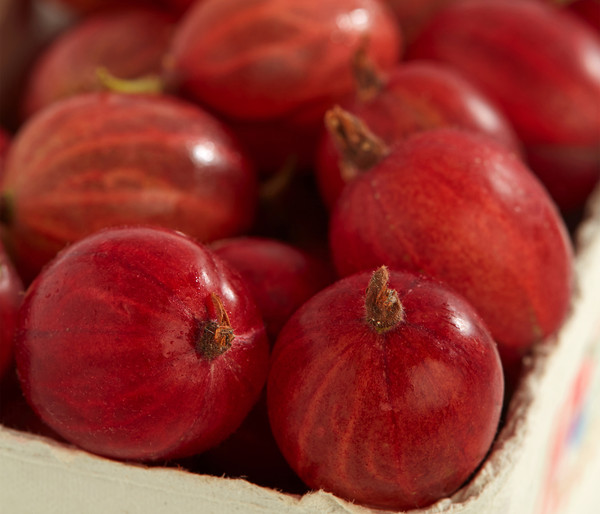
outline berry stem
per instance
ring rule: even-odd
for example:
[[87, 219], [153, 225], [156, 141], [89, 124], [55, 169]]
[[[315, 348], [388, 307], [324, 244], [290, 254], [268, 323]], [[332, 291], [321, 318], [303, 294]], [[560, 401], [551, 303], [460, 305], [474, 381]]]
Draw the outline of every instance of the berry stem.
[[112, 92], [116, 92], [126, 94], [161, 94], [164, 90], [164, 84], [162, 79], [156, 75], [149, 75], [134, 79], [125, 79], [119, 78], [110, 73], [106, 68], [101, 67], [96, 70], [96, 76], [104, 88]]
[[340, 154], [341, 161], [340, 166], [343, 180], [349, 181], [356, 177], [359, 173], [367, 171], [376, 165], [389, 153], [389, 149], [385, 142], [371, 131], [359, 118], [338, 106], [336, 106], [325, 113], [325, 125], [332, 136]]
[[368, 41], [366, 37], [353, 56], [352, 63], [352, 69], [357, 88], [357, 96], [360, 102], [370, 102], [378, 96], [384, 86], [384, 82], [380, 72], [367, 54]]
[[374, 272], [366, 290], [365, 304], [366, 310], [366, 321], [379, 333], [383, 333], [392, 329], [404, 320], [404, 311], [396, 290], [388, 288], [389, 280], [389, 273], [386, 266], [382, 266]]
[[235, 336], [225, 309], [221, 300], [217, 294], [211, 292], [211, 299], [216, 312], [216, 320], [210, 320], [205, 323], [196, 346], [197, 351], [203, 356], [209, 360], [211, 360], [222, 354], [229, 349]]

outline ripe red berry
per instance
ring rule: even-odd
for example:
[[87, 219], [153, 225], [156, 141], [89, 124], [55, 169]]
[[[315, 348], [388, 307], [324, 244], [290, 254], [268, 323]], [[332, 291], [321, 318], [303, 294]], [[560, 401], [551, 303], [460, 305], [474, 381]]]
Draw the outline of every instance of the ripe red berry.
[[600, 94], [600, 40], [597, 33], [573, 16], [544, 2], [533, 0], [508, 1], [500, 0], [464, 0], [455, 2], [438, 12], [409, 49], [408, 58], [440, 60], [454, 67], [470, 80], [504, 112], [524, 144], [529, 165], [542, 181], [560, 207], [566, 212], [581, 208], [600, 178], [600, 110], [597, 105]]
[[387, 70], [398, 61], [401, 51], [401, 35], [392, 13], [381, 0], [330, 0], [326, 2], [307, 2], [303, 0], [261, 0], [257, 2], [242, 0], [202, 0], [187, 12], [176, 30], [170, 50], [165, 60], [165, 79], [170, 88], [224, 116], [248, 144], [249, 152], [257, 145], [267, 152], [255, 152], [253, 156], [261, 169], [271, 172], [281, 169], [290, 155], [302, 164], [310, 164], [325, 110], [353, 89], [351, 56], [366, 38], [369, 43], [369, 55], [381, 69]]
[[139, 7], [106, 11], [89, 16], [62, 32], [41, 54], [31, 67], [22, 102], [23, 119], [27, 118], [42, 108], [60, 99], [80, 93], [105, 90], [104, 85], [99, 74], [99, 70], [105, 70], [119, 79], [137, 79], [141, 77], [161, 74], [162, 61], [172, 34], [174, 21], [169, 15], [157, 10]]
[[25, 397], [41, 419], [65, 439], [89, 451], [119, 459], [154, 460], [188, 456], [210, 448], [225, 438], [237, 428], [257, 400], [266, 378], [269, 352], [262, 319], [244, 283], [239, 276], [209, 250], [180, 233], [158, 228], [108, 228], [69, 246], [40, 274], [28, 290], [20, 314], [15, 349], [18, 372]]
[[386, 0], [386, 3], [390, 5], [400, 24], [408, 44], [412, 42], [435, 14], [446, 5], [457, 0]]
[[[499, 141], [517, 153], [521, 152], [520, 144], [509, 122], [498, 108], [470, 82], [452, 68], [439, 62], [421, 61], [402, 62], [383, 77], [360, 52], [356, 55], [355, 72], [357, 76], [358, 90], [352, 99], [340, 104], [344, 109], [358, 118], [387, 145], [395, 143], [416, 132], [444, 126], [453, 126], [485, 134]], [[316, 169], [320, 191], [327, 205], [332, 207], [346, 183], [369, 166], [369, 162], [354, 163], [344, 155], [346, 137], [352, 137], [351, 132], [356, 132], [351, 123], [344, 123], [344, 118], [336, 115], [326, 117], [326, 124], [329, 129], [324, 133], [319, 149]]]
[[271, 238], [257, 237], [239, 237], [214, 242], [211, 246], [212, 250], [241, 274], [250, 289], [263, 316], [267, 332], [273, 344], [282, 327], [292, 314], [308, 299], [331, 282], [334, 274], [327, 263], [295, 246]]
[[573, 0], [573, 1], [566, 3], [564, 7], [571, 13], [576, 16], [581, 20], [588, 24], [600, 35], [600, 0]]
[[450, 128], [441, 128], [418, 133], [390, 150], [389, 154], [370, 170], [347, 185], [332, 214], [330, 229], [330, 240], [333, 261], [339, 273], [343, 276], [382, 265], [424, 273], [438, 278], [464, 296], [480, 313], [499, 345], [523, 351], [558, 330], [570, 309], [573, 287], [573, 251], [564, 224], [548, 194], [536, 178], [513, 153], [491, 139], [482, 135]]
[[441, 284], [422, 276], [380, 268], [375, 273], [363, 272], [343, 279], [317, 294], [295, 313], [282, 331], [273, 351], [267, 390], [268, 409], [274, 435], [287, 461], [311, 488], [329, 491], [341, 497], [370, 507], [399, 510], [425, 506], [451, 494], [472, 474], [489, 450], [496, 432], [502, 403], [503, 387], [502, 369], [495, 344], [481, 319], [469, 304]]
[[112, 93], [88, 93], [57, 102], [30, 120], [14, 138], [2, 185], [3, 219], [16, 256], [15, 263], [27, 282], [65, 245], [107, 226], [151, 224], [180, 230], [204, 242], [244, 233], [252, 224], [257, 200], [257, 180], [253, 167], [227, 128], [215, 118], [195, 105], [162, 95], [127, 95]]
[[327, 2], [306, 2], [302, 0], [264, 0], [250, 4], [244, 0], [202, 0], [184, 17], [175, 34], [166, 64], [168, 77], [182, 92], [228, 116], [239, 119], [268, 119], [294, 113], [304, 117], [318, 117], [329, 106], [331, 101], [352, 90], [351, 56], [366, 36], [369, 41], [369, 53], [378, 66], [386, 70], [397, 61], [401, 49], [400, 35], [389, 11], [377, 0], [335, 0]]

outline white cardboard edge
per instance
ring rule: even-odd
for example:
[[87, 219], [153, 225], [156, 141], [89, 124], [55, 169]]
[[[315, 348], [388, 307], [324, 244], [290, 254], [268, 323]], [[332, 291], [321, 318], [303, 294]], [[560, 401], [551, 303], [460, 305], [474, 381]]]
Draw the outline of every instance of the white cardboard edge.
[[[193, 474], [183, 470], [126, 464], [106, 459], [46, 438], [16, 431], [0, 426], [0, 506], [12, 514], [82, 512], [91, 514], [113, 512], [133, 513], [184, 512], [191, 514], [281, 513], [366, 514], [374, 511], [345, 501], [321, 490], [298, 497], [260, 487], [243, 480]], [[413, 514], [451, 513], [456, 514], [505, 514], [544, 513], [542, 506], [548, 465], [548, 453], [560, 412], [560, 405], [566, 401], [572, 381], [584, 356], [592, 346], [600, 346], [600, 189], [592, 205], [596, 207], [579, 230], [576, 269], [578, 288], [571, 315], [557, 336], [539, 345], [527, 364], [528, 370], [511, 403], [507, 422], [499, 434], [488, 457], [472, 480], [455, 494], [425, 509], [413, 510]], [[375, 511], [382, 514], [390, 511]]]

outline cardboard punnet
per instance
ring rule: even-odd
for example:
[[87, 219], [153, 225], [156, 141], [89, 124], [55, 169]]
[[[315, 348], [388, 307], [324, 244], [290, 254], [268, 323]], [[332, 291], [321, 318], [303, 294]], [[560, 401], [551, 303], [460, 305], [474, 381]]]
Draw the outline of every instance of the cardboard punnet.
[[[451, 497], [412, 513], [498, 514], [573, 514], [563, 510], [587, 466], [597, 470], [600, 452], [600, 193], [599, 189], [590, 203], [589, 214], [578, 229], [576, 241], [576, 265], [577, 291], [569, 318], [556, 336], [537, 346], [525, 363], [525, 374], [510, 404], [506, 422], [500, 432], [488, 457], [471, 481]], [[313, 492], [300, 497], [260, 487], [243, 480], [200, 475], [177, 469], [125, 464], [96, 456], [44, 437], [16, 431], [0, 425], [0, 511], [13, 514], [83, 512], [91, 514], [184, 512], [188, 514], [345, 513], [364, 514], [374, 512], [321, 491]], [[600, 502], [600, 491], [592, 492]]]
[[[469, 514], [591, 514], [600, 502], [598, 479], [589, 474], [600, 471], [600, 187], [591, 201], [588, 215], [577, 231], [577, 252], [576, 271], [578, 287], [571, 314], [559, 334], [537, 347], [525, 364], [526, 372], [510, 404], [507, 420], [499, 434], [488, 457], [470, 482], [453, 495], [426, 509], [410, 511], [415, 514], [434, 513]], [[260, 487], [243, 480], [200, 475], [178, 469], [126, 464], [99, 457], [51, 439], [0, 426], [0, 514], [124, 513], [249, 514], [370, 514], [374, 511], [349, 503], [324, 492], [315, 492], [299, 497]], [[44, 39], [65, 21], [44, 10], [43, 20], [39, 24]], [[0, 20], [9, 28], [16, 15], [6, 10], [24, 0], [9, 2], [0, 1]], [[5, 89], [11, 76], [5, 75], [0, 84]], [[8, 37], [10, 31], [4, 30], [1, 35]]]

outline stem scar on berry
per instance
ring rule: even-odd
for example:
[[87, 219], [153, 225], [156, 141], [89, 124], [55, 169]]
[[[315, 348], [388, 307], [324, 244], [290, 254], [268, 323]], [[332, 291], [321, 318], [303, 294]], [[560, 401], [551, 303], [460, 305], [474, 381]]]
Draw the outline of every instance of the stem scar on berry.
[[361, 172], [369, 170], [382, 160], [390, 151], [387, 144], [380, 137], [375, 134], [356, 116], [336, 105], [325, 113], [325, 126], [331, 135], [340, 154], [340, 165], [342, 176], [346, 181], [350, 181]]
[[388, 288], [389, 282], [389, 272], [386, 266], [382, 266], [373, 273], [366, 291], [365, 301], [366, 315], [366, 321], [380, 334], [389, 331], [404, 320], [404, 310], [399, 298], [396, 290]]
[[384, 82], [382, 74], [368, 54], [368, 47], [369, 41], [366, 35], [362, 40], [360, 45], [352, 57], [352, 70], [356, 87], [356, 92], [358, 99], [362, 102], [370, 102], [378, 96], [384, 87]]
[[204, 323], [201, 334], [196, 344], [197, 351], [204, 357], [211, 360], [222, 354], [230, 348], [234, 339], [234, 332], [227, 313], [219, 296], [215, 293], [211, 293], [211, 298], [216, 314], [216, 320], [212, 319]]

